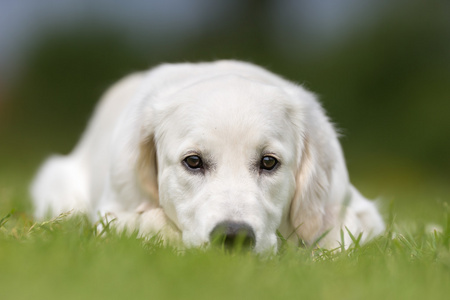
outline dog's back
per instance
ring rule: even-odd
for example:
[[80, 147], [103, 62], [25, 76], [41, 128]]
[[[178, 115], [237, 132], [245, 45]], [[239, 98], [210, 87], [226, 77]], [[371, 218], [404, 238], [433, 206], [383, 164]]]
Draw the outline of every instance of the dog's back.
[[141, 73], [128, 76], [112, 87], [104, 96], [98, 104], [87, 128], [79, 142], [72, 152], [67, 155], [52, 155], [41, 166], [31, 187], [31, 194], [35, 210], [34, 214], [37, 219], [43, 219], [47, 216], [55, 216], [71, 210], [84, 213], [90, 212], [95, 204], [95, 200], [100, 198], [104, 181], [107, 176], [107, 170], [110, 157], [110, 141], [116, 124], [120, 115], [133, 96], [145, 76]]

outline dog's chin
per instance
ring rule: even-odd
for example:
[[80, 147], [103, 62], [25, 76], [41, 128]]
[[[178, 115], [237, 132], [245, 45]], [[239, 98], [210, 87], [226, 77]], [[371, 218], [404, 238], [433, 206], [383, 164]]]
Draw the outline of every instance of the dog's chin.
[[224, 247], [215, 243], [206, 238], [203, 238], [194, 234], [196, 233], [191, 234], [187, 233], [183, 233], [183, 239], [182, 237], [183, 245], [187, 248], [193, 248], [208, 249], [216, 247], [223, 248], [230, 250], [239, 250], [237, 251], [247, 250], [256, 254], [265, 256], [269, 256], [277, 253], [278, 249], [278, 239], [275, 233], [269, 235], [269, 233], [265, 239], [256, 239], [255, 244], [250, 247], [242, 247], [238, 245], [234, 248], [230, 248]]
[[256, 253], [265, 255], [269, 255], [276, 254], [278, 250], [278, 239], [275, 233], [271, 234], [267, 234], [267, 237], [263, 239], [257, 239], [255, 246], [253, 250]]
[[183, 231], [182, 236], [182, 241], [183, 245], [187, 248], [207, 248], [209, 244], [209, 240], [206, 235], [202, 236], [203, 235], [199, 235], [199, 232], [191, 231]]

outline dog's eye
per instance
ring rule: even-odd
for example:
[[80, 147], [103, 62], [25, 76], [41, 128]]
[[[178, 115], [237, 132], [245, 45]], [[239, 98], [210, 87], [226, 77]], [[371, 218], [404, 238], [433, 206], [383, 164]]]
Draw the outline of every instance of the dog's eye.
[[261, 160], [260, 165], [260, 169], [266, 170], [270, 170], [274, 169], [277, 165], [278, 163], [277, 159], [271, 156], [264, 156]]
[[196, 155], [192, 155], [185, 158], [184, 161], [187, 166], [192, 169], [198, 169], [203, 167], [203, 163], [200, 157]]

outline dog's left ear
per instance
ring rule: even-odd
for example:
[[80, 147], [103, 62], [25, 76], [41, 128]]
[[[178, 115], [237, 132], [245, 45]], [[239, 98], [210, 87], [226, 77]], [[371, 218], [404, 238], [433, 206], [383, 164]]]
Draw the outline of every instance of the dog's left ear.
[[337, 215], [333, 201], [339, 198], [348, 185], [348, 177], [342, 152], [335, 130], [325, 114], [323, 109], [313, 94], [299, 87], [295, 93], [297, 107], [294, 118], [294, 122], [298, 128], [298, 156], [295, 194], [290, 206], [290, 218], [292, 227], [299, 238], [310, 245], [336, 221]]

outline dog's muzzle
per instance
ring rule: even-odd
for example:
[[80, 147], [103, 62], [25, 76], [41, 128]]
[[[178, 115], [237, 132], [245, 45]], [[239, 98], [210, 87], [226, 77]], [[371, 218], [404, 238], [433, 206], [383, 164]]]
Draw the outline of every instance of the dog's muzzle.
[[251, 226], [243, 222], [225, 221], [216, 225], [210, 234], [210, 240], [212, 244], [222, 246], [227, 250], [236, 249], [250, 249], [254, 247], [256, 241], [255, 234]]

